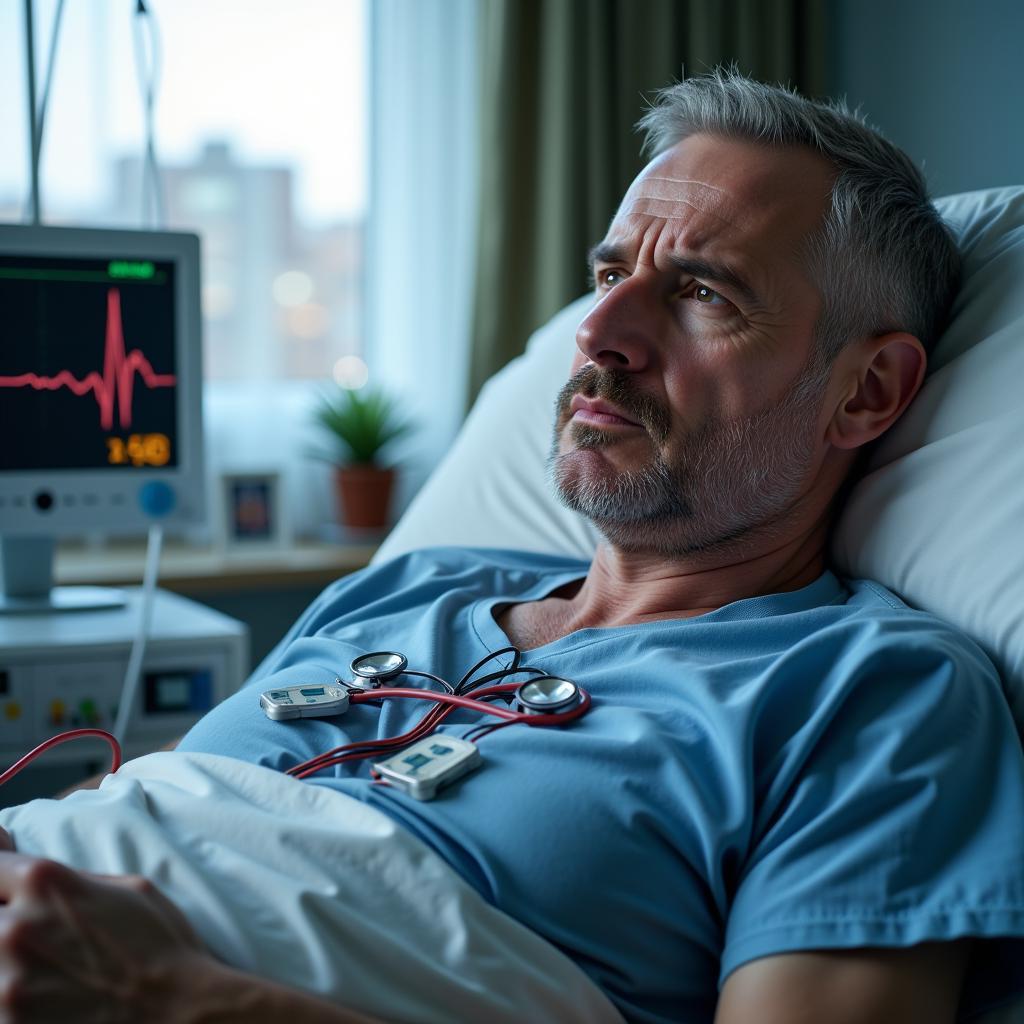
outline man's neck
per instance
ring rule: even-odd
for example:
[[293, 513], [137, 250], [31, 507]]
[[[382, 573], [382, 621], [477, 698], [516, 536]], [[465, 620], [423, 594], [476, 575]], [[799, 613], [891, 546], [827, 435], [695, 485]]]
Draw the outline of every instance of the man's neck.
[[821, 523], [810, 532], [775, 545], [765, 545], [757, 552], [706, 554], [670, 560], [660, 553], [626, 552], [601, 542], [586, 579], [558, 591], [559, 610], [573, 630], [617, 626], [658, 619], [690, 617], [703, 614], [741, 599], [767, 594], [797, 590], [812, 583], [826, 569], [825, 546], [827, 531]]
[[511, 642], [524, 651], [538, 648], [581, 629], [618, 627], [652, 621], [693, 617], [745, 598], [800, 589], [816, 580], [826, 568], [825, 551], [827, 532], [823, 524], [807, 534], [744, 556], [707, 553], [686, 559], [670, 559], [659, 553], [626, 552], [601, 542], [586, 578], [571, 581], [539, 601], [509, 604], [495, 611], [495, 620]]

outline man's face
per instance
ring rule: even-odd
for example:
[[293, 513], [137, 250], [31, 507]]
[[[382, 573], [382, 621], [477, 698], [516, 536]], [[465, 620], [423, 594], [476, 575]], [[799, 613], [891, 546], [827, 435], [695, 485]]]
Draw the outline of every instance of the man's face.
[[[801, 245], [821, 224], [832, 183], [831, 166], [808, 150], [780, 149], [701, 135], [684, 140], [651, 163], [631, 186], [606, 236], [592, 253], [597, 302], [579, 329], [571, 377], [559, 396], [549, 471], [562, 501], [591, 519], [611, 542], [626, 550], [656, 550], [667, 555], [710, 549], [760, 526], [770, 530], [805, 492], [822, 444], [824, 424], [819, 423], [829, 369], [814, 362], [814, 328], [822, 303], [800, 262]], [[600, 403], [616, 407], [629, 422], [600, 413]]]

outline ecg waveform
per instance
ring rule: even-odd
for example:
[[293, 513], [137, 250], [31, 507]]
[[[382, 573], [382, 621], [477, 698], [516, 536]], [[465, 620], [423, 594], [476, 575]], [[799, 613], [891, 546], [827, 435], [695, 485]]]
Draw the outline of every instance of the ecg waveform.
[[55, 391], [65, 387], [78, 397], [92, 392], [99, 408], [101, 426], [105, 431], [113, 428], [115, 400], [118, 408], [120, 427], [130, 430], [132, 423], [132, 406], [136, 373], [140, 376], [144, 386], [150, 389], [172, 387], [176, 385], [176, 374], [157, 374], [146, 357], [138, 348], [126, 353], [121, 310], [120, 293], [117, 288], [110, 288], [107, 294], [107, 314], [102, 372], [93, 371], [80, 380], [66, 369], [51, 377], [30, 373], [0, 377], [0, 387], [9, 388], [28, 387], [38, 391]]

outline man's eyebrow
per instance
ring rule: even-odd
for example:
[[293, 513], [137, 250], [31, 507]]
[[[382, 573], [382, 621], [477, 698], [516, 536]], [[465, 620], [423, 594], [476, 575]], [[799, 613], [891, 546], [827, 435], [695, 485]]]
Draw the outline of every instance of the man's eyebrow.
[[709, 283], [725, 285], [740, 294], [748, 305], [759, 306], [763, 303], [751, 285], [739, 274], [727, 265], [712, 262], [696, 257], [680, 257], [669, 254], [666, 258], [681, 272]]
[[627, 256], [625, 247], [614, 243], [606, 242], [600, 242], [591, 247], [587, 257], [588, 265], [591, 269], [598, 263], [621, 263], [626, 261]]
[[[758, 306], [763, 305], [760, 297], [747, 280], [729, 266], [697, 257], [686, 257], [669, 254], [666, 258], [680, 272], [709, 283], [724, 285], [733, 289], [750, 305]], [[611, 264], [628, 262], [629, 256], [627, 249], [623, 246], [615, 243], [602, 242], [593, 246], [588, 253], [588, 264], [591, 269], [598, 263]]]

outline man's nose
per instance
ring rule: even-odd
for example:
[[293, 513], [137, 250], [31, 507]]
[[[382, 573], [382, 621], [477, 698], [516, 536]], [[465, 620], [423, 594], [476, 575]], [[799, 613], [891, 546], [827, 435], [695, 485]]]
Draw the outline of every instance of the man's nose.
[[647, 368], [651, 360], [652, 345], [656, 342], [655, 329], [658, 301], [653, 283], [644, 280], [638, 275], [632, 275], [608, 290], [598, 301], [577, 329], [576, 342], [579, 349], [591, 362], [599, 366], [637, 372]]

